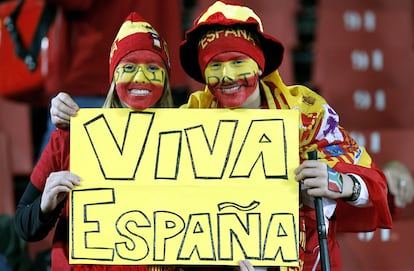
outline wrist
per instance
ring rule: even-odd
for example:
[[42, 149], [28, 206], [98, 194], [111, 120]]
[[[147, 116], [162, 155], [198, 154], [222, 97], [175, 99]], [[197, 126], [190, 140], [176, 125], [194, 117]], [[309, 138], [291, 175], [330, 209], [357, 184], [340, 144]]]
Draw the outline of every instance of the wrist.
[[46, 213], [41, 210], [40, 211], [39, 218], [42, 223], [45, 223], [51, 220], [52, 216], [51, 213]]
[[347, 176], [351, 179], [353, 184], [352, 187], [352, 192], [350, 196], [342, 199], [345, 201], [354, 201], [358, 200], [359, 197], [361, 193], [361, 185], [357, 178], [354, 176], [350, 174], [347, 174]]

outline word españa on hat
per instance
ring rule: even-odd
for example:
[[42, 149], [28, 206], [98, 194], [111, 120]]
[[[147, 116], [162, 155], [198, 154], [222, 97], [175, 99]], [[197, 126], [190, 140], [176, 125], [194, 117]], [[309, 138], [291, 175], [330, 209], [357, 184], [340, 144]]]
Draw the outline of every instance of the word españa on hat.
[[194, 79], [199, 82], [204, 83], [203, 70], [209, 59], [216, 54], [227, 51], [236, 51], [244, 53], [248, 55], [255, 60], [263, 71], [263, 76], [268, 75], [279, 67], [282, 61], [284, 49], [282, 44], [276, 39], [271, 36], [264, 33], [260, 18], [249, 8], [240, 4], [223, 0], [216, 2], [212, 5], [196, 19], [192, 28], [186, 32], [186, 38], [180, 45], [180, 58], [181, 64], [185, 71]]
[[138, 50], [149, 50], [159, 55], [163, 61], [168, 70], [170, 70], [170, 62], [167, 44], [152, 26], [136, 12], [132, 12], [126, 19], [119, 30], [111, 47], [109, 64], [110, 83], [112, 82], [115, 69], [122, 57], [123, 57], [129, 53]]

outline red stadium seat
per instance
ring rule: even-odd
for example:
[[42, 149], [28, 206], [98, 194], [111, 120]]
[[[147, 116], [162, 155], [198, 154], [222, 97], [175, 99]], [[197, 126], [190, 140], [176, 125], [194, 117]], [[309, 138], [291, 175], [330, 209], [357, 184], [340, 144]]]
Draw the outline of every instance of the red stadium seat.
[[388, 78], [390, 82], [397, 84], [408, 83], [411, 76], [411, 71], [414, 64], [414, 55], [412, 50], [399, 50], [395, 47], [382, 45], [381, 47], [374, 44], [363, 44], [365, 45], [350, 47], [337, 47], [323, 48], [319, 47], [315, 48], [312, 80], [315, 85], [321, 86], [327, 82], [336, 82], [339, 84], [356, 85], [353, 81], [365, 78], [367, 80], [375, 80], [379, 78]]
[[414, 3], [410, 0], [398, 0], [394, 1], [380, 0], [368, 0], [364, 1], [352, 0], [319, 0], [317, 7], [317, 20], [314, 47], [314, 58], [312, 76], [312, 83], [341, 116], [341, 123], [347, 128], [383, 129], [388, 128], [407, 128], [414, 127], [414, 121], [401, 118], [414, 114], [414, 109], [409, 103], [410, 98], [414, 96], [410, 84], [411, 74], [414, 64], [412, 45], [413, 45], [413, 13]]
[[376, 270], [391, 271], [406, 271], [413, 270], [414, 262], [414, 258], [412, 255], [412, 230], [414, 227], [414, 215], [411, 219], [394, 221], [393, 229], [379, 229], [372, 233], [346, 233], [338, 234], [338, 240], [341, 246], [341, 253], [344, 271], [372, 271]]
[[[338, 240], [340, 245], [344, 271], [358, 270], [365, 271], [377, 270], [392, 271], [405, 271], [412, 270], [414, 263], [414, 259], [412, 256], [412, 230], [414, 226], [414, 202], [401, 209], [396, 220], [393, 221], [393, 227], [391, 230], [385, 229], [379, 229], [374, 232], [366, 233], [344, 233], [338, 234]], [[414, 129], [387, 129], [385, 130], [357, 130], [351, 131], [351, 135], [356, 139], [359, 144], [365, 145], [375, 163], [381, 168], [390, 160], [397, 160], [403, 163], [408, 167], [412, 174], [414, 174], [414, 165], [412, 162], [412, 155], [414, 151], [414, 146], [412, 143], [414, 136]]]
[[[358, 46], [365, 43], [372, 44], [378, 46], [386, 45], [388, 44], [403, 49], [411, 48], [413, 37], [411, 34], [413, 30], [412, 16], [411, 9], [395, 8], [392, 9], [380, 8], [374, 6], [368, 7], [360, 7], [356, 8], [351, 5], [338, 8], [324, 8], [322, 3], [317, 10], [317, 22], [315, 32], [315, 40], [318, 47], [339, 47]], [[367, 1], [359, 1], [364, 4]]]
[[385, 0], [366, 0], [362, 1], [358, 0], [338, 0], [334, 1], [328, 0], [318, 0], [318, 6], [325, 8], [342, 8], [346, 7], [355, 8], [368, 8], [399, 9], [410, 9], [413, 4], [411, 0], [391, 0], [393, 1]]
[[[407, 84], [403, 85], [394, 84], [386, 78], [372, 76], [370, 80], [362, 80], [350, 79], [354, 83], [340, 83], [342, 81], [325, 83], [320, 89], [320, 91], [329, 104], [333, 107], [340, 117], [340, 124], [348, 129], [409, 129], [414, 127], [414, 119], [410, 117], [414, 114], [414, 110], [411, 101], [414, 97], [414, 92], [411, 91], [411, 86]], [[344, 72], [345, 78], [348, 78]]]
[[414, 144], [412, 143], [414, 138], [414, 128], [409, 129], [350, 129], [351, 134], [360, 145], [364, 145], [378, 166], [381, 167], [387, 162], [391, 160], [397, 160], [405, 164], [414, 175], [414, 164], [412, 161], [412, 156], [414, 152]]
[[11, 157], [10, 161], [11, 171], [13, 176], [22, 175], [28, 175], [31, 173], [33, 166], [33, 151], [31, 123], [31, 118], [30, 105], [23, 103], [19, 103], [0, 98], [0, 130], [6, 134], [9, 144], [9, 149], [11, 153]]
[[7, 139], [6, 133], [0, 131], [0, 181], [0, 214], [4, 214], [13, 215], [15, 211], [14, 186], [10, 165], [10, 160], [9, 145]]

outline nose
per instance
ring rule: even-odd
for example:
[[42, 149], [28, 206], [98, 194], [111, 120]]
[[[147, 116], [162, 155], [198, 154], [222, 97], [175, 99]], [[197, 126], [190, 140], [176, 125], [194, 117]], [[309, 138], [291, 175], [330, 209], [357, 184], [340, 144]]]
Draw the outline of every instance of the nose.
[[137, 70], [134, 76], [133, 81], [136, 83], [147, 83], [149, 81], [142, 67], [138, 65]]
[[222, 82], [233, 82], [236, 77], [236, 69], [234, 69], [231, 65], [227, 64], [225, 64], [224, 66], [223, 64], [222, 75]]
[[236, 79], [236, 69], [230, 65], [226, 63], [223, 67], [222, 74], [223, 81], [224, 80], [234, 80], [235, 77]]

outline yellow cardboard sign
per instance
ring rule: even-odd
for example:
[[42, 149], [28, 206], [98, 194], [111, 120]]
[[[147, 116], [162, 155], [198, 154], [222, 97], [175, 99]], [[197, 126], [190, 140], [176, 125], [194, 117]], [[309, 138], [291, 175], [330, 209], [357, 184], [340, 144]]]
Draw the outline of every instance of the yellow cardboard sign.
[[81, 185], [70, 193], [70, 223], [69, 227], [70, 253], [70, 263], [117, 264], [136, 265], [140, 264], [193, 265], [236, 265], [239, 259], [249, 259], [255, 266], [298, 266], [298, 222], [299, 188], [292, 171], [299, 165], [298, 111], [292, 110], [212, 109], [150, 109], [143, 111], [132, 111], [128, 109], [81, 109], [71, 121], [71, 171], [82, 178]]

